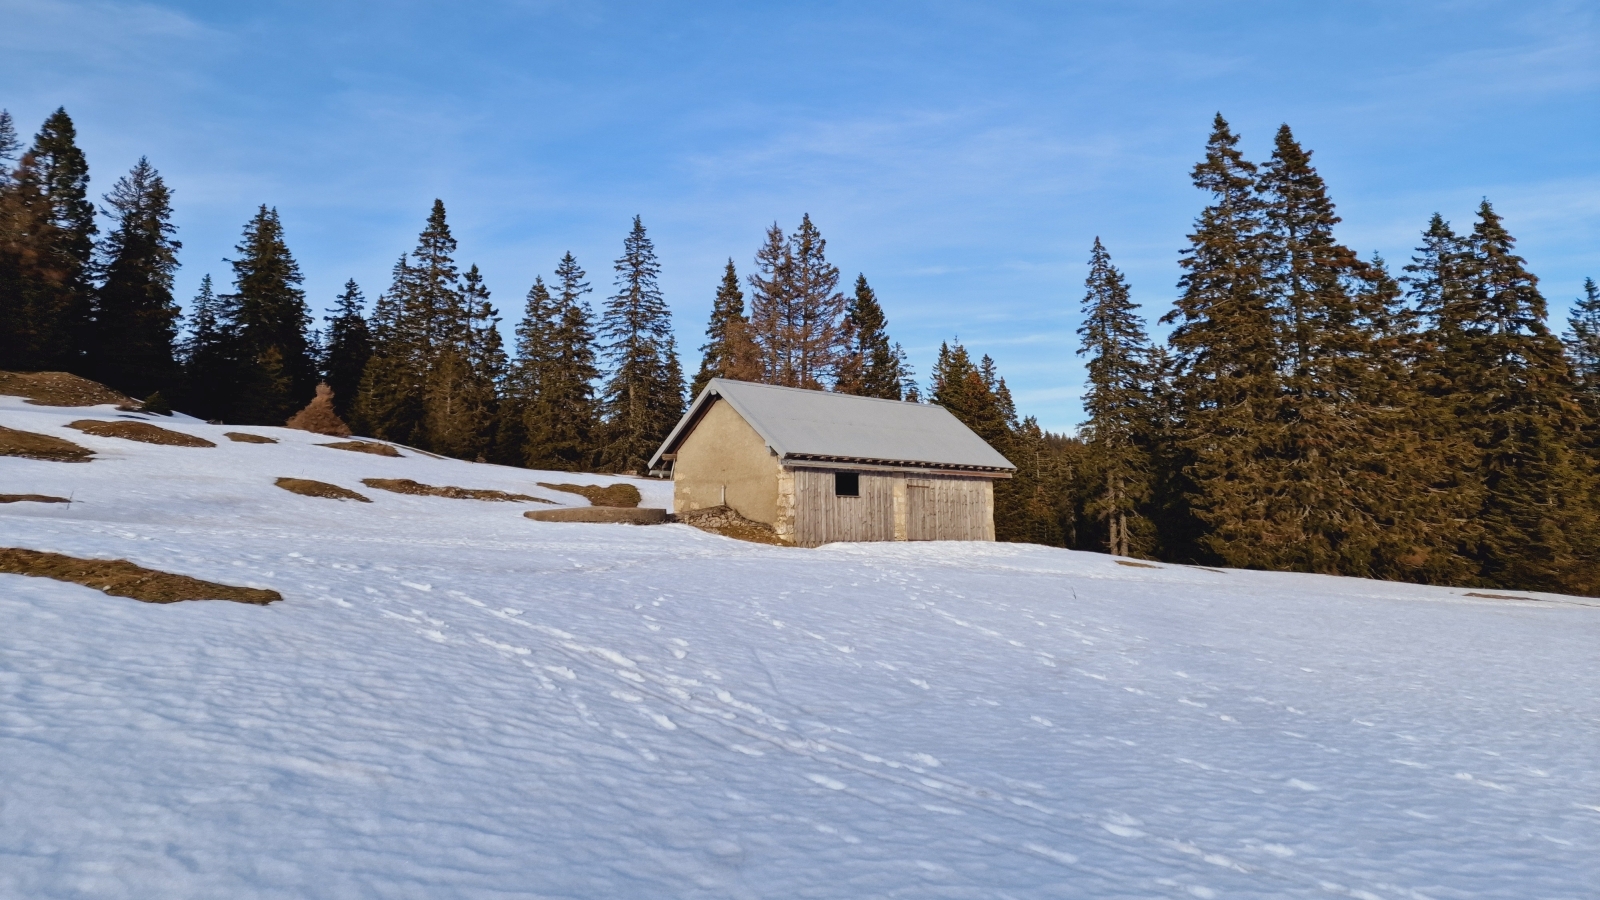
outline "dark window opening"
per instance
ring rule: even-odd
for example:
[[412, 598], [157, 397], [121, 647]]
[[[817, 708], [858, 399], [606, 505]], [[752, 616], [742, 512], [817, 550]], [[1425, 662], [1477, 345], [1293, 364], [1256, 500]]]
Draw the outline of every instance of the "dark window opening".
[[859, 473], [836, 472], [835, 477], [835, 495], [839, 497], [860, 497]]

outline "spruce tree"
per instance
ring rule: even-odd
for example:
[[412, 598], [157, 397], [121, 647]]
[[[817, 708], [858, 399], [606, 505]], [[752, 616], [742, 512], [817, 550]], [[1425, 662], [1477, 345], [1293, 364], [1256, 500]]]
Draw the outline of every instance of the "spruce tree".
[[12, 170], [18, 159], [18, 153], [21, 145], [12, 115], [6, 109], [0, 109], [0, 187], [8, 185], [14, 176]]
[[[92, 334], [94, 295], [93, 254], [96, 229], [94, 204], [88, 199], [89, 170], [85, 156], [76, 144], [75, 127], [64, 109], [58, 109], [47, 120], [0, 190], [0, 350], [10, 367], [22, 369], [54, 369], [86, 374], [86, 352]], [[8, 155], [16, 153], [15, 129], [6, 118], [11, 133], [5, 140]]]
[[1257, 548], [1255, 523], [1271, 488], [1256, 481], [1257, 465], [1274, 452], [1280, 383], [1278, 331], [1263, 263], [1262, 206], [1256, 192], [1256, 167], [1242, 157], [1228, 123], [1218, 114], [1202, 161], [1192, 170], [1193, 183], [1210, 197], [1183, 252], [1181, 294], [1163, 322], [1176, 323], [1170, 335], [1177, 420], [1173, 425], [1181, 502], [1176, 521], [1170, 521], [1162, 543], [1181, 557], [1203, 557], [1236, 564], [1249, 561]]
[[180, 243], [173, 236], [177, 230], [171, 223], [170, 193], [159, 174], [144, 157], [104, 196], [109, 208], [104, 212], [116, 222], [99, 249], [99, 265], [105, 281], [98, 292], [95, 332], [89, 364], [97, 379], [130, 396], [143, 397], [157, 391], [173, 392], [178, 374], [174, 345], [180, 311], [171, 294]]
[[225, 419], [244, 424], [281, 424], [311, 400], [319, 379], [308, 332], [311, 319], [302, 288], [303, 277], [285, 241], [282, 225], [276, 209], [262, 205], [246, 227], [236, 250], [238, 258], [230, 261], [234, 272], [235, 292], [227, 297], [236, 318], [230, 324], [238, 330], [244, 365], [239, 395]]
[[462, 280], [459, 296], [445, 299], [447, 304], [439, 313], [442, 320], [427, 376], [425, 391], [427, 448], [450, 457], [484, 461], [493, 443], [496, 411], [496, 389], [505, 367], [497, 330], [498, 315], [490, 302], [490, 294], [476, 265], [471, 266]]
[[[375, 305], [372, 323], [374, 350], [363, 377], [354, 414], [358, 430], [376, 437], [427, 449], [431, 446], [428, 432], [429, 396], [444, 397], [435, 372], [443, 349], [452, 338], [463, 342], [466, 331], [461, 280], [453, 258], [456, 247], [442, 202], [436, 198], [415, 250], [395, 264], [391, 285]], [[470, 365], [463, 360], [455, 371], [466, 372]]]
[[729, 259], [714, 299], [712, 310], [706, 331], [707, 343], [701, 346], [702, 363], [690, 389], [690, 398], [697, 397], [712, 377], [746, 381], [760, 381], [762, 373], [755, 347], [751, 341], [749, 321], [746, 317], [744, 297], [733, 261]]
[[372, 353], [372, 336], [364, 313], [365, 299], [357, 283], [350, 278], [337, 298], [334, 314], [325, 318], [328, 324], [323, 371], [325, 380], [333, 394], [332, 402], [335, 413], [343, 420], [349, 421], [359, 390], [363, 373]]
[[527, 423], [527, 449], [524, 462], [528, 467], [561, 471], [581, 471], [594, 465], [597, 418], [594, 384], [598, 377], [592, 315], [584, 296], [590, 292], [585, 273], [569, 251], [557, 266], [558, 289], [549, 308], [549, 327], [543, 338], [545, 366]]
[[1569, 329], [1565, 341], [1574, 378], [1587, 405], [1593, 410], [1600, 413], [1600, 287], [1593, 278], [1586, 278], [1583, 286], [1584, 296], [1576, 300], [1569, 316]]
[[845, 298], [837, 289], [839, 270], [825, 260], [826, 242], [806, 214], [797, 230], [786, 239], [776, 223], [768, 230], [766, 243], [757, 251], [756, 272], [750, 278], [752, 297], [750, 324], [751, 338], [759, 350], [765, 382], [786, 386], [820, 389], [836, 381], [846, 349]]
[[228, 302], [214, 292], [212, 277], [208, 274], [203, 277], [197, 294], [191, 304], [188, 333], [179, 347], [183, 368], [182, 387], [176, 398], [177, 407], [208, 421], [220, 421], [232, 408], [241, 379], [241, 349], [236, 330], [231, 324], [236, 317]]
[[1097, 236], [1092, 247], [1083, 307], [1084, 321], [1078, 332], [1083, 342], [1077, 353], [1088, 356], [1088, 391], [1083, 402], [1089, 418], [1081, 435], [1099, 463], [1104, 484], [1086, 511], [1105, 523], [1107, 549], [1115, 556], [1147, 555], [1152, 550], [1153, 529], [1140, 510], [1148, 498], [1152, 473], [1150, 455], [1152, 378], [1148, 340], [1122, 273], [1112, 264], [1110, 256]]
[[520, 466], [527, 465], [529, 456], [528, 433], [535, 414], [535, 406], [539, 392], [549, 377], [552, 361], [550, 342], [556, 329], [557, 317], [554, 301], [541, 275], [537, 277], [525, 296], [523, 314], [514, 328], [514, 351], [503, 386], [494, 457], [499, 464]]
[[906, 377], [903, 351], [891, 342], [886, 330], [886, 317], [864, 275], [858, 274], [850, 304], [845, 317], [845, 332], [848, 338], [848, 347], [844, 355], [835, 389], [841, 392], [865, 396], [897, 400], [902, 399]]
[[600, 466], [606, 470], [643, 473], [651, 456], [682, 415], [684, 386], [671, 329], [671, 319], [658, 285], [659, 264], [640, 217], [636, 216], [622, 254], [615, 263], [617, 293], [606, 302], [599, 329], [610, 371], [602, 396], [606, 437], [600, 455]]

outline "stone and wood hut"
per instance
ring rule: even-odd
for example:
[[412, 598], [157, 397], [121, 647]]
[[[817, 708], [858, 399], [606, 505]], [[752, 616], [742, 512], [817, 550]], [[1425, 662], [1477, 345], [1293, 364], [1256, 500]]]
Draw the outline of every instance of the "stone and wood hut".
[[681, 514], [725, 505], [748, 519], [771, 525], [780, 538], [799, 546], [815, 546], [834, 541], [995, 540], [993, 481], [1011, 477], [1016, 467], [950, 413], [938, 406], [712, 378], [651, 460], [652, 474], [670, 474], [675, 484], [675, 510]]

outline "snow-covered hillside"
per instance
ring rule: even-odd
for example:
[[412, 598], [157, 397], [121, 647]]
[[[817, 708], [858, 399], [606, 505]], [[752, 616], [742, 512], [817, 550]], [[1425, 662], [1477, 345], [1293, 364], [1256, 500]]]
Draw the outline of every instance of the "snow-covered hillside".
[[[158, 424], [216, 440], [216, 449], [153, 446], [85, 435], [62, 426], [113, 411], [45, 409], [0, 397], [0, 425], [63, 436], [97, 452], [87, 465], [0, 458], [0, 492], [71, 495], [71, 505], [0, 504], [0, 545], [118, 559], [226, 583], [277, 589], [286, 599], [265, 608], [213, 601], [154, 606], [48, 580], [0, 574], [0, 898], [907, 897], [1120, 897], [1595, 898], [1600, 886], [1600, 602], [1549, 597], [1525, 601], [1465, 597], [1466, 592], [1322, 577], [1123, 565], [1103, 556], [1008, 544], [841, 545], [806, 551], [739, 543], [686, 528], [540, 523], [520, 516], [533, 505], [405, 496], [362, 488], [369, 476], [512, 491], [583, 504], [534, 483], [575, 478], [420, 457], [390, 459], [312, 446], [329, 439], [281, 429], [237, 429], [279, 437], [277, 446], [231, 443], [217, 427], [179, 418]], [[371, 505], [298, 496], [272, 486], [281, 475], [327, 481], [368, 494]], [[671, 486], [638, 481], [650, 506], [669, 503]]]

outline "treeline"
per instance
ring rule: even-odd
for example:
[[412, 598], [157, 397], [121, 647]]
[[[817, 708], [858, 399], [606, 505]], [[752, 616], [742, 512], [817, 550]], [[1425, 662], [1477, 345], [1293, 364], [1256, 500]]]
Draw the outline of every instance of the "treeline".
[[1460, 234], [1435, 214], [1398, 278], [1380, 258], [1362, 259], [1333, 236], [1338, 217], [1323, 181], [1286, 125], [1279, 130], [1271, 158], [1259, 166], [1245, 159], [1220, 115], [1192, 181], [1209, 198], [1182, 253], [1181, 294], [1161, 320], [1174, 326], [1164, 347], [1149, 342], [1123, 278], [1098, 240], [1092, 250], [1080, 351], [1088, 357], [1087, 423], [1077, 442], [1054, 441], [1064, 537], [1070, 545], [1170, 560], [1437, 583], [1596, 593], [1600, 588], [1600, 290], [1588, 279], [1563, 342], [1547, 326], [1547, 305], [1499, 214], [1485, 200], [1470, 230]]
[[[178, 251], [170, 192], [157, 171], [143, 158], [103, 199], [111, 227], [103, 237], [88, 190], [89, 170], [67, 113], [57, 109], [24, 153], [9, 113], [0, 112], [0, 368], [68, 371], [98, 380], [158, 408], [173, 407], [210, 420], [242, 424], [281, 424], [310, 401], [320, 381], [331, 387], [334, 410], [356, 432], [451, 456], [547, 469], [639, 472], [685, 410], [686, 384], [652, 242], [637, 216], [614, 264], [613, 293], [592, 309], [587, 274], [570, 252], [559, 261], [548, 285], [541, 275], [528, 290], [509, 354], [484, 277], [475, 264], [461, 271], [443, 203], [436, 200], [415, 248], [395, 263], [390, 284], [368, 311], [360, 285], [348, 280], [323, 328], [315, 328], [298, 268], [276, 209], [262, 205], [246, 225], [231, 260], [232, 289], [224, 292], [205, 275], [185, 327], [172, 293]], [[806, 216], [792, 235], [773, 225], [756, 253], [753, 274], [742, 283], [731, 259], [717, 288], [694, 392], [714, 375], [898, 399], [917, 396], [903, 349], [888, 339], [883, 311], [864, 277], [858, 277], [851, 297], [838, 290], [839, 270], [827, 261], [823, 236]]]
[[[1600, 584], [1600, 288], [1587, 281], [1564, 340], [1549, 331], [1545, 301], [1497, 212], [1485, 201], [1465, 234], [1435, 215], [1400, 273], [1339, 243], [1335, 207], [1307, 152], [1284, 126], [1266, 163], [1247, 161], [1220, 115], [1192, 181], [1208, 198], [1179, 261], [1184, 270], [1163, 346], [1151, 341], [1123, 276], [1098, 238], [1091, 249], [1079, 353], [1087, 358], [1086, 424], [1076, 436], [1050, 434], [1019, 413], [993, 360], [956, 343], [942, 345], [925, 391], [1018, 465], [996, 491], [998, 537], [1157, 559], [1425, 582], [1595, 593]], [[771, 226], [743, 279], [730, 258], [716, 288], [699, 367], [687, 386], [649, 234], [636, 217], [613, 266], [612, 292], [591, 307], [589, 276], [570, 252], [527, 290], [509, 351], [483, 275], [474, 264], [461, 271], [443, 203], [436, 201], [413, 251], [400, 257], [371, 311], [353, 279], [316, 329], [276, 211], [263, 205], [242, 231], [226, 294], [205, 277], [184, 330], [171, 292], [179, 247], [171, 222], [171, 192], [143, 159], [104, 196], [102, 235], [70, 118], [58, 109], [24, 153], [9, 115], [0, 111], [0, 368], [69, 370], [214, 421], [281, 425], [326, 381], [337, 413], [357, 432], [447, 455], [545, 469], [638, 472], [705, 382], [716, 376], [916, 402], [925, 398], [865, 276], [845, 290], [808, 215], [791, 234]]]

